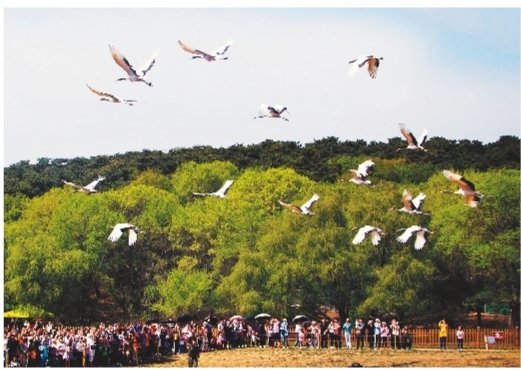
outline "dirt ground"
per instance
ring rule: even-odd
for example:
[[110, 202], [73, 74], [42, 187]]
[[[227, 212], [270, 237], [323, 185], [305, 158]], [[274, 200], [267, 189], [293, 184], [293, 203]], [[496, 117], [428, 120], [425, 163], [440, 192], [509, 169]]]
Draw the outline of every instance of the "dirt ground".
[[[410, 351], [396, 350], [376, 351], [336, 350], [324, 349], [316, 350], [291, 348], [287, 349], [257, 348], [243, 348], [232, 350], [223, 350], [201, 353], [199, 367], [227, 368], [260, 367], [314, 367], [318, 368], [329, 367], [350, 367], [354, 363], [358, 363], [364, 367], [503, 367], [521, 367], [520, 350], [468, 350], [460, 352], [454, 349], [442, 352], [432, 349], [414, 349]], [[161, 362], [143, 365], [139, 367], [189, 367], [186, 354], [168, 357], [163, 357]]]

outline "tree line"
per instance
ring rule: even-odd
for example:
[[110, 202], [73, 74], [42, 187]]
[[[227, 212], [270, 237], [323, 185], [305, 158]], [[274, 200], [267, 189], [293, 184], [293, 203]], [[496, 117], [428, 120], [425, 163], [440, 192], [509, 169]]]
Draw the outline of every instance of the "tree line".
[[[287, 316], [303, 313], [315, 318], [325, 306], [338, 308], [342, 317], [397, 317], [401, 321], [421, 317], [450, 317], [469, 310], [481, 312], [484, 304], [499, 303], [509, 306], [515, 324], [519, 325], [520, 255], [520, 198], [519, 139], [503, 136], [498, 143], [483, 146], [473, 142], [460, 144], [467, 148], [459, 157], [452, 151], [453, 164], [438, 158], [450, 153], [428, 145], [429, 153], [397, 153], [376, 144], [344, 143], [328, 138], [303, 147], [296, 144], [267, 141], [255, 146], [220, 149], [203, 148], [183, 149], [166, 153], [145, 151], [112, 157], [77, 158], [60, 167], [53, 161], [29, 166], [42, 171], [20, 170], [21, 178], [46, 174], [57, 183], [28, 181], [35, 193], [12, 189], [4, 194], [4, 302], [6, 310], [20, 306], [37, 306], [69, 322], [89, 323], [108, 318], [169, 317], [185, 314], [255, 314], [261, 312]], [[485, 196], [478, 208], [468, 208], [461, 196], [440, 193], [444, 189], [457, 190], [441, 173], [440, 167], [459, 172], [474, 183]], [[413, 239], [405, 244], [397, 243], [398, 229], [418, 224], [435, 231], [422, 250], [415, 250]], [[422, 209], [432, 216], [406, 214], [389, 210], [400, 207], [404, 187], [415, 194], [422, 191], [428, 194]], [[143, 230], [136, 245], [129, 247], [125, 236], [115, 243], [106, 240], [114, 224], [129, 221]], [[349, 171], [370, 156], [376, 164], [371, 179], [376, 188], [349, 183]], [[69, 192], [58, 179], [63, 178], [87, 184], [100, 174], [106, 177], [95, 196]], [[360, 245], [351, 244], [358, 227], [368, 224], [380, 227], [385, 233], [377, 247], [367, 239]], [[315, 192], [321, 197], [314, 207], [315, 216], [303, 216], [290, 212], [279, 205], [277, 199], [301, 205]], [[235, 180], [226, 199], [193, 196], [193, 192], [213, 192], [228, 179]], [[213, 154], [234, 150], [233, 160], [216, 159]], [[390, 156], [377, 156], [378, 151], [363, 152], [378, 146]], [[452, 147], [448, 140], [430, 139], [436, 142]], [[462, 169], [471, 157], [476, 163]], [[168, 169], [168, 157], [177, 158]], [[20, 164], [9, 167], [8, 172], [20, 168]]]
[[30, 198], [42, 195], [52, 188], [61, 186], [61, 179], [85, 185], [101, 174], [106, 177], [105, 189], [115, 189], [126, 185], [145, 170], [153, 170], [164, 175], [171, 175], [184, 163], [192, 161], [198, 163], [217, 161], [229, 161], [242, 171], [248, 168], [292, 168], [299, 174], [318, 182], [335, 182], [343, 175], [351, 164], [350, 158], [357, 157], [378, 158], [384, 160], [402, 160], [401, 164], [416, 165], [414, 173], [401, 173], [399, 169], [390, 173], [377, 173], [381, 178], [391, 181], [399, 181], [403, 178], [420, 184], [437, 171], [449, 167], [459, 171], [470, 169], [481, 171], [494, 168], [520, 168], [520, 139], [514, 136], [501, 136], [498, 141], [487, 144], [474, 140], [450, 140], [435, 136], [426, 142], [427, 153], [407, 150], [396, 152], [397, 148], [403, 148], [407, 145], [402, 138], [390, 138], [387, 143], [361, 140], [341, 142], [337, 137], [327, 137], [307, 144], [291, 141], [277, 141], [267, 140], [258, 144], [246, 145], [238, 144], [225, 148], [215, 148], [208, 146], [197, 146], [190, 148], [176, 148], [168, 152], [145, 150], [112, 155], [101, 155], [89, 158], [79, 157], [70, 159], [62, 158], [39, 158], [36, 164], [31, 164], [27, 161], [21, 161], [4, 168], [4, 194], [22, 194]]

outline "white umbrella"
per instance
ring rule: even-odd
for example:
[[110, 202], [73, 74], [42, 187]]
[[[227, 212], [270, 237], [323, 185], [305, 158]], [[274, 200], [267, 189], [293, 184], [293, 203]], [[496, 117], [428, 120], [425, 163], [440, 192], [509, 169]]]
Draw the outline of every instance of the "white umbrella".
[[294, 322], [303, 322], [308, 321], [308, 320], [307, 316], [303, 315], [299, 315], [295, 316], [292, 320]]
[[266, 313], [262, 313], [257, 315], [256, 314], [255, 319], [264, 319], [271, 318], [271, 315], [270, 315]]

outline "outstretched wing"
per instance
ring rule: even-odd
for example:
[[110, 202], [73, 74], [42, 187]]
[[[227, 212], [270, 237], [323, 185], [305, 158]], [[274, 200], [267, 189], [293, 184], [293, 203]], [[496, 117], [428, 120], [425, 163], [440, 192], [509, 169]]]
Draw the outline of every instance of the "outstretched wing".
[[275, 105], [274, 109], [280, 114], [281, 114], [285, 111], [287, 111], [287, 108], [282, 106], [283, 105]]
[[368, 233], [375, 229], [373, 228], [375, 227], [367, 225], [362, 227], [358, 230], [358, 231], [355, 237], [352, 242], [355, 245], [357, 245], [363, 242], [367, 234]]
[[426, 198], [426, 194], [422, 192], [420, 192], [420, 194], [412, 200], [412, 202], [416, 210], [420, 211], [421, 207], [423, 203]]
[[407, 241], [413, 234], [414, 233], [422, 229], [420, 228], [422, 227], [415, 225], [413, 225], [405, 230], [403, 234], [398, 237], [397, 236], [397, 241], [403, 243], [407, 242]]
[[264, 117], [269, 115], [269, 105], [264, 103], [262, 103], [260, 104], [259, 113], [259, 117]]
[[399, 123], [400, 129], [400, 130], [402, 134], [409, 144], [413, 144], [413, 145], [417, 146], [417, 140], [406, 125], [402, 123]]
[[86, 189], [91, 191], [95, 190], [95, 189], [101, 181], [105, 180], [105, 178], [100, 176], [98, 179], [90, 183], [84, 187]]
[[113, 230], [110, 235], [109, 234], [108, 240], [112, 242], [116, 242], [121, 237], [122, 233], [122, 229], [125, 224], [116, 224], [113, 229]]
[[204, 193], [194, 192], [193, 195], [204, 196], [209, 196], [213, 194], [211, 193]]
[[357, 59], [353, 60], [348, 63], [353, 64], [349, 70], [348, 73], [348, 77], [353, 77], [358, 71], [367, 61], [367, 60], [372, 57], [368, 55], [362, 55]]
[[130, 229], [129, 230], [129, 234], [128, 245], [130, 246], [134, 245], [137, 241], [137, 235], [136, 231], [132, 228]]
[[277, 117], [280, 115], [280, 114], [277, 109], [271, 106], [268, 106], [265, 108], [269, 111], [270, 115]]
[[368, 72], [371, 78], [374, 79], [375, 79], [378, 71], [379, 66], [379, 62], [380, 63], [378, 58], [372, 58], [368, 60]]
[[422, 229], [417, 232], [417, 234], [415, 244], [415, 249], [418, 250], [422, 249], [424, 246], [426, 242], [426, 233], [429, 232], [429, 231], [425, 229]]
[[154, 66], [156, 57], [159, 53], [159, 51], [156, 51], [151, 57], [139, 70], [140, 73], [143, 78], [149, 70]]
[[367, 172], [375, 163], [370, 159], [363, 162], [363, 163], [358, 166], [358, 173], [362, 176], [368, 177], [366, 176], [368, 176], [368, 172]]
[[108, 93], [102, 92], [91, 87], [87, 84], [87, 87], [94, 93], [100, 96], [109, 98], [111, 100], [115, 102], [120, 102], [120, 99], [114, 95]]
[[112, 56], [116, 63], [117, 64], [130, 76], [134, 76], [138, 77], [136, 72], [132, 67], [132, 66], [122, 53], [113, 46], [109, 44], [109, 48]]
[[407, 211], [411, 211], [415, 210], [415, 206], [413, 203], [412, 198], [412, 194], [406, 189], [404, 189], [402, 196], [402, 202], [404, 206]]
[[371, 240], [373, 245], [378, 245], [381, 239], [381, 236], [382, 230], [378, 228], [375, 228], [371, 233]]
[[77, 187], [75, 188], [80, 188], [82, 187], [71, 182], [66, 181], [62, 179], [62, 182], [67, 185], [70, 186]]
[[292, 204], [285, 203], [280, 200], [278, 200], [279, 204], [280, 204], [285, 207], [293, 211], [298, 213], [302, 213], [302, 209], [299, 207]]
[[420, 146], [423, 146], [427, 138], [428, 134], [428, 130], [425, 128], [420, 136], [418, 140]]
[[301, 209], [308, 211], [310, 211], [310, 210], [314, 203], [320, 199], [321, 198], [317, 195], [319, 194], [314, 194], [308, 201], [301, 206]]
[[179, 40], [178, 41], [178, 42], [182, 49], [192, 54], [202, 56], [204, 59], [204, 57], [208, 57], [212, 58], [213, 56], [206, 53], [197, 49], [195, 49], [183, 43]]
[[214, 56], [220, 55], [224, 55], [232, 44], [233, 44], [233, 40], [227, 40], [227, 42], [225, 44], [211, 52], [210, 54]]
[[222, 187], [214, 194], [221, 196], [225, 196], [227, 192], [232, 185], [234, 181], [232, 180], [226, 180], [226, 181]]
[[467, 191], [470, 190], [475, 191], [475, 185], [460, 175], [453, 173], [452, 172], [447, 170], [443, 170], [443, 173], [446, 178], [452, 182], [456, 183], [463, 191]]

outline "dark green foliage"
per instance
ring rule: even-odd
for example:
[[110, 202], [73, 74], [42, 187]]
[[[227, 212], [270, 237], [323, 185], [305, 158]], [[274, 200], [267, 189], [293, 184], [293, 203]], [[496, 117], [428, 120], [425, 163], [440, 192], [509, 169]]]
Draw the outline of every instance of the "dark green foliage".
[[[405, 181], [420, 183], [430, 176], [434, 171], [449, 168], [459, 171], [474, 169], [482, 171], [493, 168], [520, 168], [520, 141], [518, 137], [510, 136], [501, 136], [497, 142], [483, 145], [480, 141], [461, 140], [459, 142], [438, 137], [431, 138], [426, 144], [427, 152], [404, 150], [396, 152], [398, 148], [404, 148], [406, 144], [402, 138], [392, 138], [386, 143], [372, 141], [368, 144], [362, 140], [343, 142], [334, 137], [328, 137], [303, 145], [297, 142], [287, 142], [267, 140], [259, 144], [244, 146], [240, 144], [233, 145], [228, 148], [215, 148], [208, 146], [196, 146], [192, 148], [176, 148], [168, 152], [144, 150], [140, 152], [128, 152], [124, 154], [95, 156], [88, 159], [79, 157], [68, 160], [63, 158], [57, 159], [40, 158], [36, 164], [30, 165], [28, 161], [21, 161], [4, 169], [4, 193], [12, 195], [19, 193], [31, 197], [42, 195], [51, 188], [62, 186], [61, 179], [85, 185], [102, 175], [106, 177], [106, 181], [101, 184], [102, 189], [115, 189], [127, 184], [145, 170], [152, 170], [164, 175], [171, 175], [180, 165], [191, 161], [198, 163], [217, 161], [229, 161], [242, 170], [255, 167], [267, 169], [281, 167], [292, 168], [299, 173], [317, 182], [336, 182], [352, 166], [346, 169], [341, 158], [351, 158], [389, 160], [405, 159], [404, 164], [414, 164], [418, 166], [414, 171], [405, 173], [398, 171], [386, 179], [394, 181]], [[350, 161], [351, 166], [358, 165]]]
[[[6, 168], [6, 193], [4, 197], [4, 306], [11, 308], [29, 305], [38, 306], [70, 322], [89, 322], [107, 319], [125, 320], [138, 317], [176, 316], [187, 311], [194, 314], [250, 314], [264, 311], [288, 317], [302, 312], [319, 319], [325, 307], [336, 307], [343, 318], [378, 314], [403, 319], [439, 314], [447, 317], [469, 309], [481, 310], [484, 304], [500, 303], [512, 309], [513, 322], [519, 322], [519, 267], [520, 223], [519, 138], [502, 137], [498, 143], [484, 145], [475, 141], [454, 142], [439, 138], [430, 139], [427, 152], [398, 151], [404, 140], [390, 139], [390, 143], [342, 142], [335, 138], [327, 138], [303, 146], [294, 142], [266, 141], [257, 145], [235, 145], [227, 149], [206, 147], [173, 150], [168, 153], [149, 151], [67, 160], [42, 158], [33, 166], [24, 161]], [[466, 207], [462, 196], [442, 194], [441, 190], [456, 188], [440, 172], [446, 168], [466, 176], [485, 196], [477, 209]], [[418, 224], [435, 231], [422, 250], [414, 250], [414, 237], [405, 244], [397, 243], [398, 229]], [[414, 196], [423, 190], [427, 195], [423, 210], [432, 216], [403, 214], [389, 209], [401, 207], [401, 194], [406, 187]], [[370, 157], [376, 164], [371, 179], [377, 188], [350, 184], [350, 170]], [[126, 233], [116, 244], [106, 240], [113, 226], [127, 221], [141, 228], [137, 244], [129, 248]], [[96, 196], [72, 192], [61, 183], [61, 178], [85, 185], [100, 175], [107, 177]], [[358, 246], [351, 243], [359, 227], [369, 224], [380, 228], [386, 233], [375, 247], [368, 238]], [[321, 196], [313, 208], [314, 216], [302, 216], [282, 207], [276, 200], [301, 205], [315, 193]], [[225, 199], [194, 196], [193, 192], [215, 192], [227, 178], [235, 180]]]

